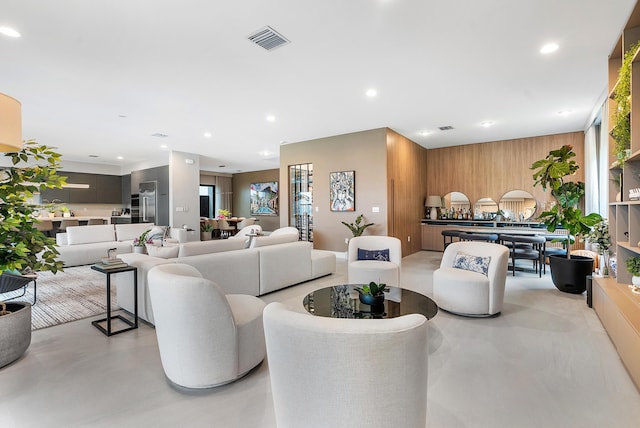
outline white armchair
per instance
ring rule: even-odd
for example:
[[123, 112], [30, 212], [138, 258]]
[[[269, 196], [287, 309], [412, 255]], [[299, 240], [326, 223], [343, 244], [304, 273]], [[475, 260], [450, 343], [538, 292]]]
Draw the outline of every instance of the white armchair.
[[[348, 249], [348, 282], [351, 284], [367, 284], [372, 281], [385, 283], [389, 286], [400, 287], [400, 275], [402, 255], [401, 243], [399, 239], [387, 236], [362, 236], [350, 238]], [[382, 261], [383, 258], [388, 258], [388, 261]], [[364, 259], [369, 257], [373, 259]]]
[[509, 249], [505, 246], [494, 243], [471, 241], [450, 243], [444, 251], [440, 267], [433, 273], [433, 296], [439, 307], [449, 312], [467, 316], [492, 316], [502, 311], [509, 255]]
[[271, 386], [277, 426], [281, 428], [297, 428], [303, 426], [307, 428], [325, 427], [340, 428], [387, 426], [407, 428], [422, 428], [426, 426], [428, 360], [427, 347], [427, 320], [423, 315], [411, 314], [396, 318], [367, 320], [325, 318], [291, 310], [281, 303], [271, 303], [264, 309], [264, 324]]
[[208, 388], [232, 382], [246, 374], [264, 359], [265, 353], [262, 313], [265, 305], [263, 301], [253, 296], [229, 294], [225, 296], [217, 284], [202, 277], [194, 267], [179, 263], [156, 266], [149, 271], [148, 280], [161, 359], [166, 376], [171, 382], [186, 388]]

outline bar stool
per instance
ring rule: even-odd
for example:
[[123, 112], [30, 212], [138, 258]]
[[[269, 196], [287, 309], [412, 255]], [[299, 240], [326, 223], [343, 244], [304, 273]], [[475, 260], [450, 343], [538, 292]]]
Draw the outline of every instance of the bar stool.
[[66, 228], [70, 226], [79, 226], [79, 221], [76, 219], [63, 219], [60, 224], [58, 228], [58, 232], [66, 232]]
[[478, 233], [464, 232], [460, 232], [459, 237], [460, 241], [481, 241], [494, 243], [498, 241], [499, 237], [498, 234], [492, 233], [484, 233], [480, 232]]
[[[443, 230], [441, 233], [443, 237], [444, 248], [446, 249], [447, 246], [453, 242], [453, 238], [459, 238], [459, 234], [462, 232], [458, 230]], [[448, 237], [448, 242], [447, 240]]]
[[515, 262], [517, 259], [532, 260], [534, 265], [535, 270], [541, 278], [544, 261], [544, 255], [546, 243], [546, 240], [544, 236], [534, 236], [518, 235], [500, 234], [500, 241], [510, 249], [512, 270], [513, 276], [515, 276]]
[[36, 229], [40, 231], [46, 233], [44, 234], [50, 237], [53, 230], [53, 223], [51, 220], [45, 219], [47, 220], [40, 220], [40, 221], [36, 223]]

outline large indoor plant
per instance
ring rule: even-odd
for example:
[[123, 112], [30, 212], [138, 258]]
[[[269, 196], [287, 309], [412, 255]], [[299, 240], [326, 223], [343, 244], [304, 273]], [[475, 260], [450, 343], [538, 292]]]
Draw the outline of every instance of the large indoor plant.
[[27, 141], [19, 152], [5, 153], [6, 157], [10, 158], [11, 166], [0, 168], [0, 276], [3, 271], [22, 272], [26, 270], [37, 271], [49, 270], [55, 273], [62, 269], [63, 263], [56, 259], [58, 254], [55, 239], [49, 237], [37, 228], [38, 219], [37, 215], [42, 206], [33, 203], [34, 194], [49, 188], [61, 188], [65, 181], [65, 177], [57, 175], [57, 171], [60, 166], [60, 155], [50, 147], [38, 144], [34, 141]]
[[550, 151], [545, 158], [532, 163], [534, 186], [541, 186], [545, 191], [549, 190], [555, 202], [551, 208], [541, 213], [538, 219], [544, 223], [548, 231], [553, 233], [560, 228], [566, 229], [569, 235], [564, 241], [566, 245], [566, 256], [549, 256], [550, 265], [553, 282], [560, 291], [578, 294], [584, 292], [586, 288], [586, 278], [593, 270], [593, 259], [579, 256], [571, 256], [571, 246], [581, 235], [588, 234], [596, 223], [602, 221], [602, 217], [595, 212], [584, 216], [578, 205], [584, 194], [584, 182], [564, 181], [569, 177], [575, 174], [580, 167], [573, 158], [576, 156], [571, 145], [564, 145], [559, 149]]
[[[5, 289], [2, 284], [11, 282], [15, 284], [22, 274], [47, 270], [55, 272], [62, 269], [63, 263], [57, 259], [56, 240], [47, 236], [37, 228], [38, 219], [37, 214], [42, 206], [33, 203], [34, 194], [49, 188], [60, 188], [65, 182], [65, 178], [57, 174], [60, 157], [51, 147], [40, 145], [33, 141], [27, 141], [20, 151], [5, 154], [10, 160], [10, 166], [0, 168], [0, 290]], [[0, 316], [0, 366], [7, 364], [20, 357], [30, 344], [31, 332], [31, 305], [21, 301], [6, 304], [7, 314]], [[25, 284], [32, 281], [34, 277], [24, 277]]]

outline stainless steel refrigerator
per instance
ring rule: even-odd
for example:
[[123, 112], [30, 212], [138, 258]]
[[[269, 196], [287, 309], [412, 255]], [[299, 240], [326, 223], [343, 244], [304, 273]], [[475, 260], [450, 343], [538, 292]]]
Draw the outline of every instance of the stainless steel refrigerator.
[[147, 182], [141, 182], [139, 185], [139, 202], [140, 206], [139, 211], [139, 223], [156, 223], [157, 181], [149, 181]]

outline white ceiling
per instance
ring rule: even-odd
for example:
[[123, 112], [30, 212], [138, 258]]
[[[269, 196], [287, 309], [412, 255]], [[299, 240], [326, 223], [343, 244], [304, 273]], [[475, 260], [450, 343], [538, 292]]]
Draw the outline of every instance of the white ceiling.
[[[21, 100], [23, 107], [23, 137], [58, 147], [65, 160], [124, 165], [167, 157], [160, 144], [167, 144], [170, 149], [203, 155], [202, 165], [211, 171], [232, 172], [277, 168], [281, 141], [289, 143], [387, 126], [428, 148], [582, 130], [606, 88], [606, 60], [634, 5], [634, 0], [327, 0], [321, 1], [115, 0], [1, 0], [0, 25], [14, 27], [23, 37], [13, 39], [0, 35], [0, 91]], [[269, 52], [249, 42], [246, 36], [269, 24], [292, 42]], [[539, 54], [540, 47], [551, 40], [561, 45], [558, 51], [548, 55]], [[375, 99], [364, 96], [369, 87], [378, 90]], [[496, 121], [489, 129], [478, 125], [484, 120]], [[454, 126], [454, 131], [437, 131], [443, 124]], [[571, 110], [570, 116], [557, 115], [560, 110]], [[426, 137], [418, 133], [423, 130], [435, 131]], [[275, 115], [275, 122], [267, 122], [266, 115]], [[151, 137], [155, 133], [167, 134], [166, 138]]]

